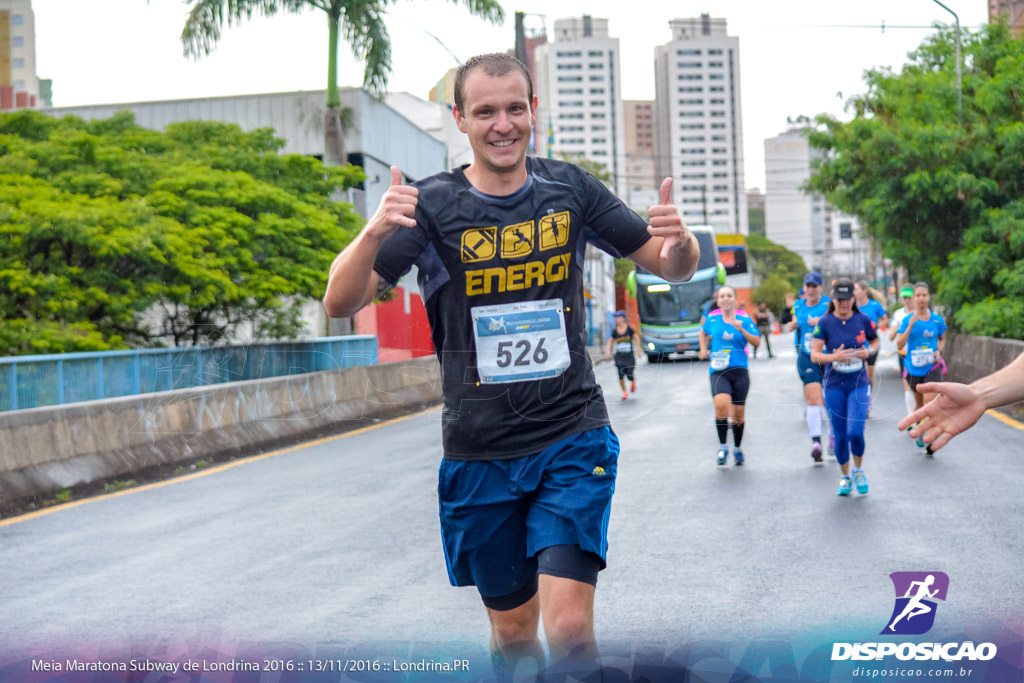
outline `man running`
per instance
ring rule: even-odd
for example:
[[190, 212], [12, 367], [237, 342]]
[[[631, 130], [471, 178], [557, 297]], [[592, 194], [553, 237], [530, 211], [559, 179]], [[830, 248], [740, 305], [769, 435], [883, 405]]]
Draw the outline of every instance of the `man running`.
[[794, 305], [794, 318], [789, 324], [791, 329], [796, 329], [800, 337], [800, 344], [797, 355], [797, 370], [804, 387], [804, 396], [807, 408], [806, 421], [812, 441], [811, 448], [811, 456], [815, 463], [822, 463], [822, 411], [823, 399], [822, 386], [823, 370], [821, 366], [811, 361], [812, 335], [819, 320], [828, 310], [829, 298], [822, 295], [823, 279], [818, 272], [810, 272], [805, 277], [803, 290], [806, 298], [797, 300]]
[[508, 54], [492, 54], [471, 58], [457, 70], [453, 113], [459, 129], [467, 135], [474, 155], [470, 165], [404, 186], [400, 170], [392, 166], [392, 184], [363, 230], [332, 264], [324, 304], [331, 317], [348, 317], [392, 286], [415, 264], [441, 368], [443, 457], [438, 482], [442, 537], [451, 584], [477, 587], [490, 618], [492, 659], [499, 677], [507, 678], [520, 660], [544, 662], [537, 632], [542, 614], [552, 660], [564, 659], [583, 669], [597, 666], [592, 615], [598, 573], [606, 564], [606, 533], [619, 447], [588, 354], [582, 274], [584, 252], [588, 239], [613, 255], [624, 255], [669, 282], [691, 278], [699, 257], [697, 242], [670, 202], [671, 177], [662, 182], [659, 205], [651, 208], [649, 226], [594, 178], [575, 165], [526, 155], [538, 105], [527, 68]]
[[[898, 330], [904, 318], [911, 314], [911, 303], [914, 292], [912, 287], [904, 286], [899, 293], [903, 306], [894, 312], [892, 325], [889, 330], [889, 341], [895, 341]], [[916, 409], [914, 394], [906, 377], [905, 368], [905, 349], [898, 349], [897, 355], [899, 371], [904, 387], [904, 398], [905, 406], [908, 416]]]
[[[854, 283], [855, 300], [858, 311], [871, 319], [877, 329], [885, 326], [889, 322], [886, 310], [878, 300], [872, 297], [869, 284], [866, 280], [859, 280]], [[874, 372], [878, 354], [877, 347], [867, 359], [867, 369], [872, 401], [875, 392], [874, 385]]]
[[[769, 339], [771, 335], [772, 328], [774, 321], [774, 317], [767, 305], [765, 301], [760, 301], [753, 314], [758, 330], [763, 338], [767, 349], [769, 358], [773, 358], [773, 354], [771, 348]], [[753, 350], [753, 357], [757, 358], [757, 345]]]
[[614, 360], [618, 374], [618, 378], [622, 392], [622, 401], [628, 400], [629, 395], [626, 389], [626, 378], [630, 380], [630, 392], [636, 393], [636, 380], [635, 376], [636, 362], [640, 355], [638, 336], [629, 324], [625, 313], [619, 310], [615, 315], [615, 328], [608, 342], [606, 354], [610, 355], [614, 352]]
[[[934, 575], [929, 574], [924, 581], [915, 581], [910, 584], [904, 598], [910, 598], [904, 609], [893, 621], [889, 626], [889, 630], [895, 631], [895, 624], [905, 617], [908, 621], [913, 617], [931, 612], [932, 608], [922, 602], [925, 597], [934, 597], [939, 591], [938, 587], [933, 591], [928, 590], [934, 583], [935, 579]], [[911, 597], [916, 585], [917, 593]]]

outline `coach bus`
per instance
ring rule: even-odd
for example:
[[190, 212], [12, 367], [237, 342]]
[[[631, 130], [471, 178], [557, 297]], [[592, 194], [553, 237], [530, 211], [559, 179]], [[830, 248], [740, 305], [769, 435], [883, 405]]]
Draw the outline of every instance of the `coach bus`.
[[690, 231], [697, 237], [700, 253], [697, 269], [690, 281], [682, 283], [671, 283], [637, 266], [627, 279], [627, 294], [636, 303], [641, 346], [651, 362], [658, 362], [672, 354], [698, 354], [700, 321], [716, 289], [726, 282], [726, 270], [719, 260], [716, 236], [712, 228], [707, 226], [689, 226]]

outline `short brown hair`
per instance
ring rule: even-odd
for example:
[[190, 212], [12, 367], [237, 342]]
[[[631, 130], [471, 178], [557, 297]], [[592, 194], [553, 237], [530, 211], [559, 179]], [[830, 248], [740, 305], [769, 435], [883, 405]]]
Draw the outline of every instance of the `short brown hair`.
[[532, 107], [534, 95], [532, 80], [529, 71], [524, 64], [513, 56], [506, 53], [491, 53], [473, 57], [458, 67], [454, 88], [455, 107], [464, 115], [464, 98], [463, 91], [465, 81], [471, 71], [480, 67], [488, 76], [495, 77], [503, 76], [515, 70], [520, 72], [526, 81], [529, 107]]

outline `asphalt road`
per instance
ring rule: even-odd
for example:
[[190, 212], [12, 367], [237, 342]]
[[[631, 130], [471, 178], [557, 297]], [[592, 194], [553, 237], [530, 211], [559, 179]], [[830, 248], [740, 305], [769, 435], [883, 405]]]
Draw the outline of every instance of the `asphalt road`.
[[[611, 363], [596, 367], [622, 447], [609, 539], [609, 568], [600, 575], [596, 626], [601, 642], [658, 645], [706, 640], [796, 639], [835, 630], [860, 629], [868, 639], [883, 628], [893, 608], [892, 571], [943, 571], [950, 577], [949, 595], [941, 614], [947, 632], [1000, 623], [1020, 633], [1024, 606], [1021, 572], [1024, 526], [1020, 493], [1024, 488], [1024, 432], [990, 417], [931, 458], [894, 427], [905, 411], [894, 357], [884, 352], [879, 364], [874, 408], [867, 427], [865, 467], [872, 491], [866, 496], [836, 497], [838, 468], [834, 461], [812, 465], [791, 341], [786, 335], [773, 337], [777, 358], [752, 361], [743, 467], [719, 467], [706, 363], [684, 361], [639, 366], [639, 392], [622, 403]], [[437, 411], [239, 464], [220, 471], [74, 506], [33, 518], [0, 522], [0, 652], [12, 653], [57, 647], [104, 648], [237, 642], [296, 643], [313, 650], [333, 644], [461, 643], [478, 654], [485, 652], [487, 621], [475, 591], [448, 586], [437, 521], [436, 472], [441, 456]]]

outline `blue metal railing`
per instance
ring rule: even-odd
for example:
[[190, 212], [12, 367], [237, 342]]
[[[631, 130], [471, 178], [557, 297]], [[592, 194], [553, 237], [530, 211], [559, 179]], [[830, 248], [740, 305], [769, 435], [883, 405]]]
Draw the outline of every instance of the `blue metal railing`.
[[210, 385], [221, 383], [307, 373], [377, 363], [377, 337], [370, 335], [319, 338], [309, 341], [259, 343], [231, 346], [170, 348], [7, 357], [0, 359], [0, 411], [6, 411]]

